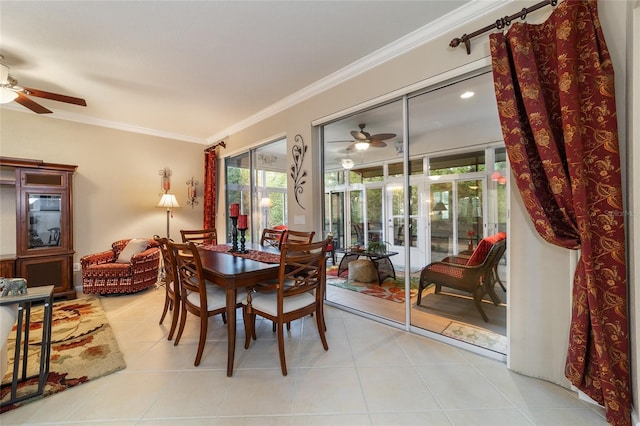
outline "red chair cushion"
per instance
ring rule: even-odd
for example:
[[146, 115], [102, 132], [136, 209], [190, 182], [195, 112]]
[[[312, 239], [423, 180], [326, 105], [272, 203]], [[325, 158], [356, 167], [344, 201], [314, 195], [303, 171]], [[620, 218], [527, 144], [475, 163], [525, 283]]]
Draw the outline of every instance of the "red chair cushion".
[[500, 231], [499, 233], [482, 239], [465, 265], [470, 266], [475, 266], [479, 265], [483, 263], [493, 244], [506, 238], [506, 233]]

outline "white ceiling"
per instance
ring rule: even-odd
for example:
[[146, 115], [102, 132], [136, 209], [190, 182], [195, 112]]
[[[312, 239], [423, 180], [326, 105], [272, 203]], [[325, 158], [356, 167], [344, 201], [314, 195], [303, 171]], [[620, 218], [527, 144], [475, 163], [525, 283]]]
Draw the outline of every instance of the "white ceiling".
[[[328, 81], [327, 76], [348, 78], [350, 70], [370, 66], [406, 48], [428, 29], [438, 28], [435, 21], [453, 11], [444, 22], [471, 9], [467, 0], [419, 1], [9, 1], [0, 1], [0, 53], [20, 85], [87, 99], [87, 108], [36, 98], [32, 99], [52, 110], [54, 117], [131, 130], [206, 144], [214, 141], [287, 100], [291, 101]], [[32, 113], [20, 105], [13, 103], [2, 107]]]

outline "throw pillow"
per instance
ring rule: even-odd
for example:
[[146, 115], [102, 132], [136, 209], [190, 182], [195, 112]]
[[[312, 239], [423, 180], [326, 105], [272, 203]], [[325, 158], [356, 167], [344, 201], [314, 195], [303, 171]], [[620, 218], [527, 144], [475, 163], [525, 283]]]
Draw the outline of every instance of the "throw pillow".
[[133, 256], [147, 249], [149, 243], [148, 239], [142, 238], [138, 238], [134, 239], [131, 239], [120, 253], [115, 263], [130, 263]]
[[482, 264], [487, 256], [493, 244], [506, 238], [506, 234], [503, 232], [499, 232], [499, 233], [482, 239], [469, 259], [466, 265], [469, 266], [476, 266]]

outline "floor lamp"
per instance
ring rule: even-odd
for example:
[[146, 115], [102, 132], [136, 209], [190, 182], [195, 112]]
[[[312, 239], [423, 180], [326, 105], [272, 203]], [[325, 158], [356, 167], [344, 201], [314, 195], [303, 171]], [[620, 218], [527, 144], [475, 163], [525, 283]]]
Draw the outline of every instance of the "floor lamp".
[[167, 239], [170, 239], [170, 224], [171, 208], [181, 208], [174, 194], [165, 193], [160, 200], [156, 207], [166, 208], [166, 215], [167, 219], [166, 226], [166, 231]]

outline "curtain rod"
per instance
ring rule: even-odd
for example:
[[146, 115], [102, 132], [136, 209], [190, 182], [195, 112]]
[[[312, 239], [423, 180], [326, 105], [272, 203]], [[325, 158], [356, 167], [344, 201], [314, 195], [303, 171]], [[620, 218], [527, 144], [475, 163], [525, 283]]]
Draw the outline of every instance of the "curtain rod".
[[223, 148], [226, 148], [226, 144], [224, 140], [222, 140], [209, 146], [204, 150], [207, 151], [211, 151], [220, 146]]
[[523, 21], [529, 13], [537, 10], [548, 5], [556, 6], [559, 0], [545, 0], [528, 8], [524, 8], [518, 13], [498, 19], [495, 23], [475, 31], [470, 34], [464, 34], [459, 38], [454, 38], [449, 44], [449, 46], [455, 48], [462, 44], [466, 47], [467, 54], [471, 53], [470, 39], [493, 29], [497, 29], [501, 30], [509, 26], [514, 19], [521, 18]]

